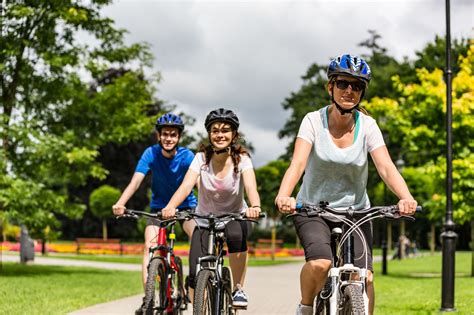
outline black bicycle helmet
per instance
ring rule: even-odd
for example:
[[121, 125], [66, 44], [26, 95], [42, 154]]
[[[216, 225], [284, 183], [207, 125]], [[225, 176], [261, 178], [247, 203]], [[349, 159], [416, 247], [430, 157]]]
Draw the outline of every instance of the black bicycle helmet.
[[330, 61], [327, 71], [328, 80], [329, 79], [336, 75], [346, 75], [351, 76], [364, 81], [368, 85], [371, 79], [371, 71], [369, 66], [364, 59], [357, 56], [348, 54], [344, 54]]
[[167, 126], [168, 127], [174, 127], [178, 128], [180, 132], [184, 130], [184, 124], [182, 120], [179, 116], [176, 115], [171, 113], [168, 113], [161, 116], [161, 117], [157, 119], [155, 127], [157, 131], [160, 131], [163, 127]]
[[237, 115], [231, 110], [226, 109], [222, 108], [220, 108], [210, 112], [207, 116], [205, 120], [205, 126], [206, 130], [209, 130], [212, 124], [216, 122], [224, 122], [229, 124], [236, 130], [238, 130], [240, 124]]

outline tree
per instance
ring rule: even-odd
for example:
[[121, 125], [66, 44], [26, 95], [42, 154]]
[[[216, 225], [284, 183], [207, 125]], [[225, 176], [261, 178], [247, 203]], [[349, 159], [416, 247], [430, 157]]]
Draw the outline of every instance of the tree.
[[107, 240], [107, 223], [106, 219], [112, 216], [111, 208], [114, 203], [120, 198], [121, 193], [118, 189], [108, 185], [103, 185], [98, 188], [91, 193], [89, 202], [91, 211], [97, 218], [102, 219], [102, 235], [104, 240]]
[[271, 217], [272, 225], [271, 229], [272, 235], [272, 242], [271, 246], [272, 250], [272, 260], [275, 256], [276, 224], [277, 220], [278, 222], [279, 212], [275, 209], [274, 200], [279, 189], [279, 186], [286, 171], [289, 165], [289, 162], [281, 160], [277, 160], [271, 162], [266, 165], [256, 169], [257, 187], [260, 196], [262, 209]]
[[[392, 141], [398, 143], [405, 143], [401, 152], [411, 166], [404, 174], [409, 185], [415, 188], [416, 195], [425, 207], [429, 219], [433, 221], [441, 221], [444, 216], [444, 212], [446, 205], [445, 186], [446, 162], [445, 156], [446, 140], [445, 132], [446, 90], [442, 70], [438, 69], [432, 71], [422, 68], [417, 70], [418, 83], [404, 84], [399, 77], [394, 77], [394, 85], [400, 91], [401, 95], [398, 99], [380, 98], [374, 98], [366, 106], [374, 116], [378, 119], [380, 127], [388, 132]], [[474, 41], [471, 40], [469, 49], [465, 56], [460, 56], [457, 66], [460, 70], [453, 79], [452, 103], [453, 119], [453, 199], [454, 220], [460, 223], [471, 222], [471, 229], [474, 229], [474, 179], [474, 144], [472, 140], [474, 133]]]
[[[155, 84], [160, 80], [158, 74], [146, 77], [144, 69], [151, 65], [151, 55], [146, 44], [125, 45], [123, 41], [124, 30], [116, 29], [112, 20], [101, 16], [100, 10], [111, 2], [107, 0], [64, 0], [58, 1], [40, 0], [36, 1], [15, 0], [6, 2], [0, 8], [0, 28], [2, 37], [0, 43], [0, 168], [0, 211], [5, 213], [9, 221], [17, 221], [25, 224], [33, 235], [40, 235], [46, 226], [55, 228], [59, 226], [58, 217], [80, 218], [85, 208], [81, 201], [68, 194], [69, 189], [81, 186], [91, 177], [104, 180], [108, 172], [98, 161], [100, 147], [108, 143], [124, 144], [137, 139], [143, 139], [152, 127], [154, 118], [145, 114], [154, 103]], [[94, 44], [82, 43], [78, 35], [91, 37]], [[91, 86], [90, 81], [100, 82], [107, 77], [107, 84]]]

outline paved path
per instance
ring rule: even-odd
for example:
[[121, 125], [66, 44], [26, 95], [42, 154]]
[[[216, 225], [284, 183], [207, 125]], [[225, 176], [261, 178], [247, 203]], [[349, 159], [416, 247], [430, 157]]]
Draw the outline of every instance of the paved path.
[[[247, 311], [239, 311], [240, 315], [290, 314], [294, 314], [299, 298], [299, 272], [304, 260], [305, 259], [301, 258], [301, 263], [292, 263], [288, 264], [264, 267], [249, 267], [247, 272], [245, 289], [249, 296], [250, 303]], [[113, 314], [134, 314], [134, 311], [141, 303], [142, 294], [110, 302], [96, 305], [70, 313], [70, 315]], [[140, 265], [136, 264], [109, 263], [53, 258], [45, 258], [36, 256], [34, 262], [35, 264], [50, 265], [59, 265], [117, 269], [130, 270], [141, 270]], [[1, 260], [8, 261], [19, 262], [19, 255], [2, 255]], [[191, 310], [185, 312], [186, 315], [192, 314]]]

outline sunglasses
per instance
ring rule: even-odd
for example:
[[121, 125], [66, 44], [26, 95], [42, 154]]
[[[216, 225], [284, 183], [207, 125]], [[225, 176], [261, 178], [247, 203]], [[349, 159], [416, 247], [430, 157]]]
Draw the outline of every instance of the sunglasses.
[[358, 91], [356, 92], [362, 91], [365, 87], [365, 83], [364, 83], [360, 81], [354, 81], [340, 80], [336, 80], [335, 82], [338, 89], [344, 90], [348, 88], [349, 86], [350, 85], [353, 91]]

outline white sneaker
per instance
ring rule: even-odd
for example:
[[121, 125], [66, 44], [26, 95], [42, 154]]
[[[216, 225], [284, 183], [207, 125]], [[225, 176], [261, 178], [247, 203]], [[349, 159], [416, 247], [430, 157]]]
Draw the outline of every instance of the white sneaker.
[[313, 306], [307, 305], [298, 304], [296, 311], [296, 315], [313, 315]]
[[247, 307], [248, 303], [248, 297], [244, 291], [242, 289], [240, 285], [237, 285], [237, 287], [235, 291], [233, 292], [232, 297], [232, 305], [235, 307]]

